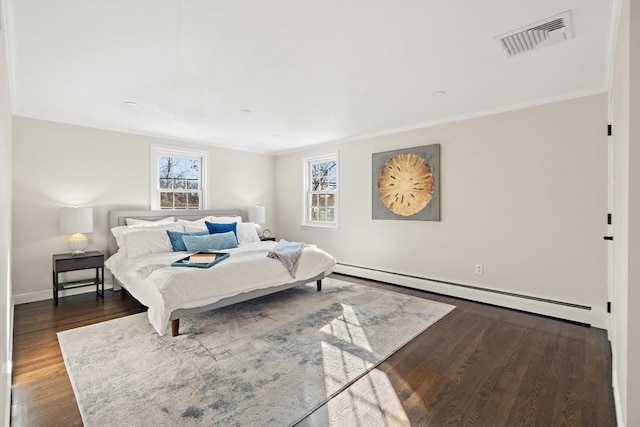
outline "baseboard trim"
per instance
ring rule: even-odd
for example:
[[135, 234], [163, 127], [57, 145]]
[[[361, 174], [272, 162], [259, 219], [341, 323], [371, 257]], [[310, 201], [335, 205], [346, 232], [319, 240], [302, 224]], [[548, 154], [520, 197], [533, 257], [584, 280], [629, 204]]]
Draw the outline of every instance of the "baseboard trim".
[[614, 368], [612, 371], [612, 383], [614, 402], [616, 414], [617, 427], [625, 427], [625, 424], [622, 411], [621, 397], [620, 394], [618, 378], [616, 369]]
[[513, 293], [482, 288], [477, 286], [468, 285], [393, 272], [342, 263], [338, 263], [334, 271], [338, 273], [422, 290], [470, 300], [533, 313], [586, 324], [603, 329], [607, 327], [606, 312], [605, 308], [592, 307]]
[[[13, 304], [18, 305], [27, 303], [53, 299], [53, 292], [50, 288], [49, 290], [27, 293], [13, 295]], [[91, 286], [64, 290], [59, 291], [58, 296], [62, 297], [87, 293], [95, 292], [95, 287]], [[104, 290], [113, 289], [112, 283], [105, 281]]]

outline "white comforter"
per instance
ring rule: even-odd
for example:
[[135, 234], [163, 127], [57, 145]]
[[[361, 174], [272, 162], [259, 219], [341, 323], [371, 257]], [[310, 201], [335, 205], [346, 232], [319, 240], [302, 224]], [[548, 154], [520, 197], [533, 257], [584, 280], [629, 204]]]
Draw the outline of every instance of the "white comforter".
[[290, 275], [287, 269], [279, 260], [266, 257], [269, 251], [276, 242], [262, 242], [244, 245], [227, 251], [231, 256], [210, 268], [170, 267], [171, 263], [187, 256], [187, 252], [174, 252], [148, 255], [136, 258], [128, 258], [119, 252], [110, 257], [105, 264], [109, 269], [136, 299], [148, 307], [148, 315], [150, 322], [159, 334], [163, 335], [167, 332], [171, 314], [174, 310], [204, 306], [237, 294], [313, 278], [319, 274], [332, 272], [336, 262], [332, 256], [313, 245], [305, 245], [298, 262], [295, 278]]

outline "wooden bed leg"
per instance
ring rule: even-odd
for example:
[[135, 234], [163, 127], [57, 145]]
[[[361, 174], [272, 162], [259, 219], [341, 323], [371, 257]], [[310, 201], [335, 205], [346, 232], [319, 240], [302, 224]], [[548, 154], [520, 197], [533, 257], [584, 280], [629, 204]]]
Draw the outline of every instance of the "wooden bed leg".
[[171, 321], [172, 335], [174, 337], [179, 335], [179, 319], [174, 319]]
[[322, 281], [321, 280], [317, 280], [317, 291], [321, 291], [322, 283]]

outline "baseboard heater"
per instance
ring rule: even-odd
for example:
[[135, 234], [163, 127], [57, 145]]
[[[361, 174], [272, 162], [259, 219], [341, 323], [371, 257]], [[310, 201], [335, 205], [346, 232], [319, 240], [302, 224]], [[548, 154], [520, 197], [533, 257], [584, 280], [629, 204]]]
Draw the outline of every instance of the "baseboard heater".
[[606, 313], [604, 309], [600, 310], [589, 306], [527, 295], [464, 284], [372, 268], [343, 263], [338, 263], [335, 270], [336, 273], [378, 281], [475, 301], [562, 319], [602, 328], [606, 328]]

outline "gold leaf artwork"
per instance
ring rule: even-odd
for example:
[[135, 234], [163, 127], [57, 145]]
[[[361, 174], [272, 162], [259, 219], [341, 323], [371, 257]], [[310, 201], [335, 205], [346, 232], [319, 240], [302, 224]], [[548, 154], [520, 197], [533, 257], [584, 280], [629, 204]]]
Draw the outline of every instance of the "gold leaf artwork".
[[420, 211], [431, 201], [434, 184], [433, 171], [423, 158], [413, 153], [403, 153], [390, 158], [382, 167], [378, 177], [378, 197], [387, 208], [396, 214], [404, 216], [410, 216]]

